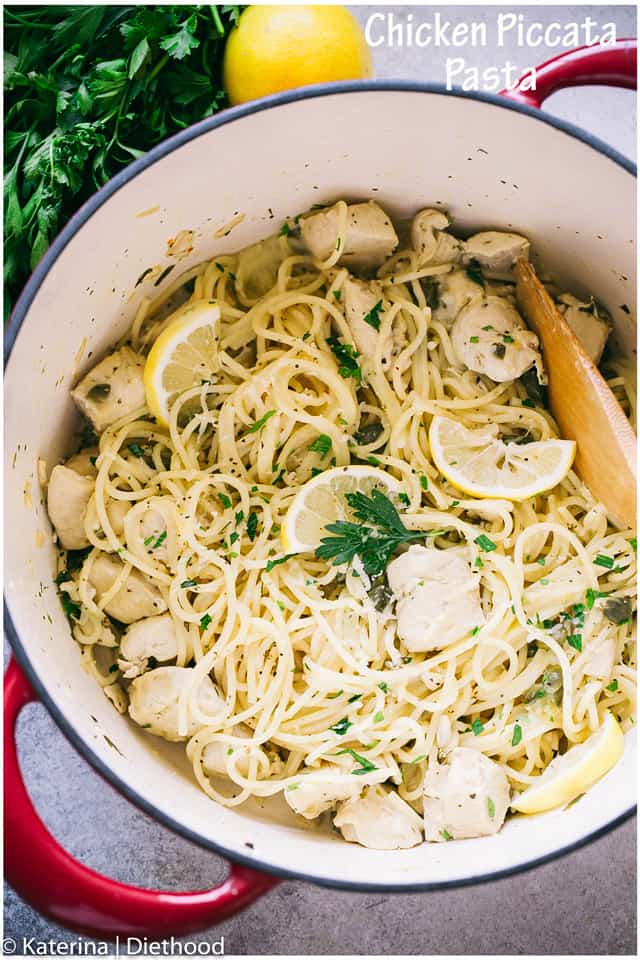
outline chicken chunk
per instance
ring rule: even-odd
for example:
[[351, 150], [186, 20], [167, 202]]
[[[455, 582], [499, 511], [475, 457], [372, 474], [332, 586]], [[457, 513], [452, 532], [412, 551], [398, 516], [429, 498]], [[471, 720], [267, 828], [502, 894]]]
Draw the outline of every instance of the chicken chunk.
[[47, 508], [50, 519], [56, 531], [60, 544], [65, 549], [72, 550], [83, 549], [91, 544], [85, 533], [84, 519], [89, 501], [93, 493], [95, 484], [94, 480], [84, 476], [64, 465], [58, 465], [53, 468], [49, 481], [47, 493]]
[[480, 266], [484, 275], [489, 279], [515, 281], [515, 264], [517, 259], [529, 260], [530, 244], [529, 239], [517, 234], [498, 231], [483, 231], [472, 236], [464, 243], [465, 257], [465, 262], [476, 261]]
[[451, 272], [437, 279], [438, 304], [433, 310], [433, 318], [447, 327], [451, 326], [461, 311], [471, 303], [482, 300], [484, 293], [483, 286], [470, 279], [465, 270], [456, 269]]
[[463, 247], [462, 242], [446, 232], [450, 225], [450, 220], [447, 214], [437, 209], [424, 209], [415, 215], [412, 222], [411, 231], [411, 245], [418, 255], [420, 266], [445, 264], [459, 261], [462, 257]]
[[146, 396], [143, 381], [144, 358], [138, 355], [128, 347], [123, 347], [104, 359], [83, 378], [71, 392], [71, 396], [82, 413], [89, 419], [97, 433], [103, 432], [110, 424], [123, 417], [131, 414], [146, 404]]
[[169, 612], [160, 615], [148, 617], [133, 623], [127, 628], [121, 640], [118, 665], [125, 679], [133, 679], [150, 669], [150, 662], [165, 663], [177, 659], [179, 642], [176, 625]]
[[478, 574], [473, 570], [465, 555], [455, 549], [442, 550], [435, 548], [414, 545], [388, 565], [387, 574], [389, 585], [396, 599], [397, 633], [409, 651], [424, 652], [441, 649], [468, 635], [476, 627], [482, 625], [485, 621], [480, 602]]
[[607, 340], [612, 329], [612, 325], [610, 319], [603, 309], [598, 307], [594, 301], [588, 302], [582, 302], [570, 294], [564, 294], [559, 297], [559, 308], [567, 322], [591, 359], [596, 365], [600, 362]]
[[[248, 746], [231, 746], [221, 741], [213, 741], [204, 748], [202, 755], [202, 766], [206, 775], [211, 776], [218, 774], [226, 775], [227, 771], [226, 759], [229, 754], [233, 754], [236, 767], [242, 776], [247, 777], [249, 773], [249, 763], [252, 749]], [[253, 734], [250, 728], [243, 724], [238, 724], [233, 727], [231, 732], [233, 736], [249, 740]], [[253, 749], [260, 750], [260, 746]]]
[[586, 647], [586, 658], [583, 671], [588, 675], [598, 679], [608, 679], [612, 675], [616, 658], [616, 647], [613, 637], [595, 635], [591, 637]]
[[345, 840], [358, 843], [368, 848], [382, 850], [406, 849], [422, 843], [422, 819], [396, 792], [380, 785], [375, 785], [365, 789], [361, 796], [354, 797], [340, 804], [338, 811], [333, 821], [335, 826], [339, 828]]
[[[326, 811], [334, 808], [339, 801], [343, 801], [356, 796], [362, 790], [362, 785], [354, 782], [323, 780], [310, 775], [302, 774], [298, 781], [288, 787], [284, 793], [285, 800], [293, 811], [307, 819], [314, 819]], [[325, 772], [329, 773], [333, 770], [337, 774], [343, 773], [339, 767], [327, 767]]]
[[[194, 674], [192, 669], [170, 666], [157, 668], [134, 679], [129, 688], [129, 713], [132, 719], [151, 733], [170, 741], [184, 740], [193, 735], [203, 724], [191, 715], [187, 699], [184, 710], [185, 726], [181, 730], [181, 699], [192, 683]], [[224, 704], [209, 676], [204, 676], [198, 687], [196, 701], [200, 710], [213, 718], [220, 714]]]
[[280, 265], [291, 252], [290, 244], [286, 236], [275, 235], [251, 245], [245, 248], [238, 253], [237, 265], [235, 271], [237, 288], [248, 301], [255, 301], [266, 294], [275, 286]]
[[89, 478], [95, 478], [97, 474], [96, 460], [100, 450], [96, 447], [85, 449], [73, 455], [65, 462], [64, 466], [75, 471], [78, 475]]
[[483, 374], [495, 382], [503, 382], [516, 379], [535, 365], [540, 382], [545, 382], [538, 339], [535, 333], [527, 329], [518, 311], [505, 299], [494, 296], [486, 296], [481, 300], [472, 302], [460, 312], [452, 328], [451, 341], [453, 349], [461, 364], [476, 373]]
[[121, 536], [124, 532], [125, 520], [127, 514], [132, 506], [131, 501], [109, 498], [106, 504], [106, 512], [114, 532], [117, 536]]
[[464, 747], [457, 747], [450, 753], [448, 764], [440, 764], [427, 770], [424, 780], [424, 819], [426, 840], [436, 842], [492, 835], [500, 829], [504, 821], [510, 800], [510, 789], [508, 779], [502, 768], [478, 750]]
[[380, 325], [380, 313], [382, 309], [382, 292], [379, 284], [368, 283], [349, 277], [344, 286], [344, 299], [346, 316], [357, 350], [363, 357], [372, 359], [380, 345], [382, 353], [382, 365], [386, 367], [390, 363], [393, 349], [393, 339], [391, 333], [384, 336], [382, 344], [380, 342], [382, 336], [376, 328]]
[[[122, 623], [129, 624], [144, 618], [163, 613], [167, 609], [167, 605], [159, 589], [140, 572], [132, 568], [116, 595], [105, 606], [105, 612]], [[92, 564], [88, 580], [96, 590], [98, 601], [111, 587], [122, 571], [123, 565], [119, 560], [102, 553]]]
[[[347, 223], [344, 247], [339, 259], [340, 264], [357, 269], [370, 270], [379, 267], [397, 247], [398, 237], [389, 217], [377, 203], [370, 201], [365, 203], [349, 204], [347, 211]], [[304, 217], [300, 222], [302, 239], [306, 247], [316, 260], [325, 260], [334, 252], [339, 238], [339, 228], [340, 218], [338, 205], [334, 205]]]

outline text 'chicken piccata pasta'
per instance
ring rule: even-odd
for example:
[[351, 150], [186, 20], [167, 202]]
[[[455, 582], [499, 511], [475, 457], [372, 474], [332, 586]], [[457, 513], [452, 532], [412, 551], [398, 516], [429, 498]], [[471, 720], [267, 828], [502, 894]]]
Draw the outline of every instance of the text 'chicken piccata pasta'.
[[[616, 763], [635, 713], [635, 655], [632, 637], [636, 551], [635, 531], [616, 529], [571, 468], [576, 445], [560, 438], [545, 404], [545, 370], [537, 336], [527, 328], [515, 302], [514, 264], [530, 254], [526, 237], [492, 230], [458, 240], [443, 209], [421, 210], [410, 223], [394, 225], [379, 204], [339, 202], [286, 221], [278, 235], [190, 269], [156, 300], [143, 299], [127, 337], [76, 385], [71, 396], [88, 422], [80, 449], [48, 476], [48, 508], [61, 550], [57, 585], [83, 660], [115, 707], [153, 736], [183, 742], [198, 782], [209, 797], [227, 806], [281, 793], [294, 813], [310, 820], [328, 812], [344, 838], [380, 850], [494, 834], [512, 812], [537, 813], [572, 801]], [[611, 324], [603, 306], [548, 286], [560, 309], [608, 380], [630, 419], [635, 418], [635, 394], [625, 364], [603, 354]]]

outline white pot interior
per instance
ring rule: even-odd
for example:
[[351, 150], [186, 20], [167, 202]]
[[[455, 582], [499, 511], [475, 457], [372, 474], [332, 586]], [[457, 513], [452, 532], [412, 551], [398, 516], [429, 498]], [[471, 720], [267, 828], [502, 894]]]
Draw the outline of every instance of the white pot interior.
[[[233, 119], [186, 142], [136, 174], [103, 202], [70, 238], [44, 278], [28, 310], [9, 361], [6, 378], [6, 586], [9, 611], [25, 655], [60, 715], [104, 766], [143, 801], [203, 841], [266, 866], [323, 881], [388, 887], [446, 882], [493, 874], [550, 855], [607, 826], [633, 806], [633, 754], [630, 741], [622, 761], [570, 809], [536, 817], [511, 819], [495, 837], [383, 853], [344, 843], [327, 828], [292, 821], [280, 799], [227, 810], [210, 801], [196, 786], [182, 748], [148, 736], [114, 710], [92, 678], [85, 674], [52, 583], [55, 553], [35, 469], [38, 456], [52, 465], [62, 457], [75, 416], [68, 388], [127, 328], [139, 297], [153, 282], [134, 283], [147, 267], [175, 263], [166, 256], [166, 241], [184, 229], [194, 230], [194, 249], [172, 275], [213, 254], [238, 249], [276, 230], [285, 217], [335, 198], [376, 198], [394, 217], [410, 215], [422, 206], [443, 204], [461, 229], [480, 227], [513, 228], [528, 235], [545, 266], [572, 291], [595, 294], [614, 315], [619, 349], [635, 353], [635, 330], [621, 305], [635, 303], [635, 179], [622, 165], [561, 129], [492, 103], [435, 93], [374, 89], [296, 100]], [[214, 234], [240, 213], [245, 218], [225, 237]]]

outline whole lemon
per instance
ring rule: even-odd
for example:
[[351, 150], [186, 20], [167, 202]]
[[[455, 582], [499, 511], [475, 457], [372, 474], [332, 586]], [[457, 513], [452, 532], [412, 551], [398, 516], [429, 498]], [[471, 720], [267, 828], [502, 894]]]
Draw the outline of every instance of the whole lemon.
[[372, 77], [371, 55], [357, 21], [344, 7], [309, 5], [250, 6], [242, 14], [226, 45], [223, 67], [223, 81], [231, 104], [240, 104], [275, 92], [315, 83]]

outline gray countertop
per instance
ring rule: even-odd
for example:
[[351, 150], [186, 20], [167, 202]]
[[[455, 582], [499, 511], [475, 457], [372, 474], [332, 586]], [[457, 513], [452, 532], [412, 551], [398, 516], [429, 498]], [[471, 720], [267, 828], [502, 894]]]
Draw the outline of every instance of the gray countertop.
[[[343, 893], [296, 882], [285, 882], [241, 914], [190, 940], [207, 941], [224, 936], [226, 954], [572, 954], [635, 954], [635, 819], [574, 853], [529, 872], [484, 885], [429, 894], [393, 895]], [[19, 722], [18, 742], [23, 770], [37, 808], [52, 832], [83, 862], [115, 878], [153, 888], [193, 890], [215, 883], [224, 873], [223, 861], [169, 832], [131, 806], [78, 757], [40, 705], [27, 707]], [[511, 60], [523, 69], [559, 53], [563, 48], [520, 49], [509, 36], [504, 46], [457, 50], [377, 47], [373, 52], [377, 76], [444, 82], [446, 55], [464, 56], [468, 65], [489, 66]], [[595, 87], [561, 92], [549, 100], [545, 109], [592, 132], [629, 157], [635, 157], [635, 96], [632, 92]], [[398, 22], [411, 13], [415, 23], [431, 19], [437, 9], [453, 24], [468, 19], [488, 23], [490, 39], [495, 37], [495, 20], [500, 11], [522, 13], [528, 22], [581, 22], [588, 14], [601, 23], [615, 21], [619, 37], [636, 34], [635, 7], [408, 7], [362, 6], [352, 8], [363, 25], [372, 12], [392, 12]], [[23, 937], [72, 941], [77, 937], [40, 917], [9, 888], [5, 888], [4, 935], [21, 943]]]

